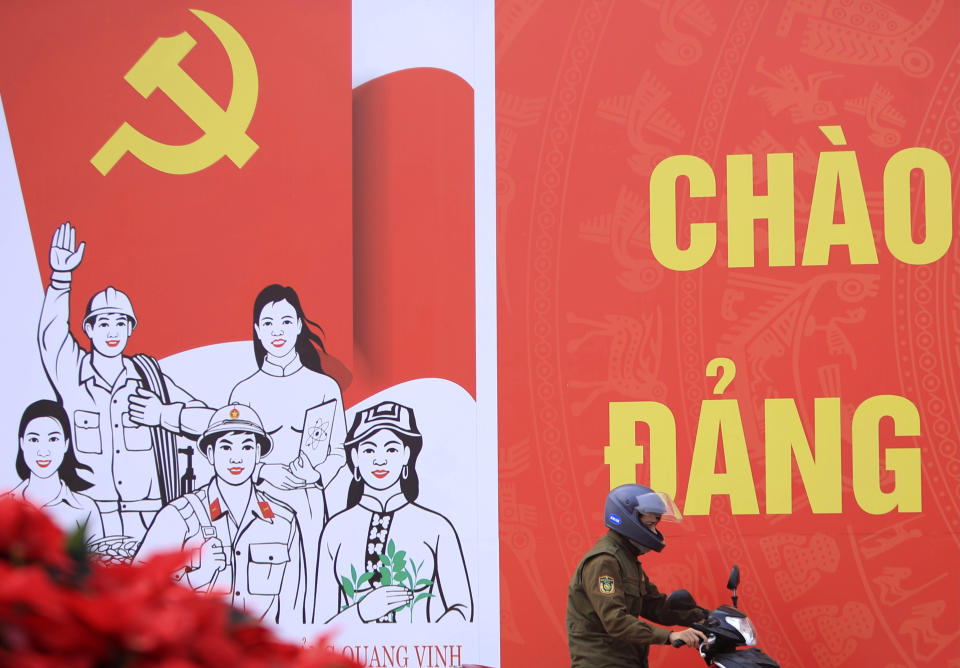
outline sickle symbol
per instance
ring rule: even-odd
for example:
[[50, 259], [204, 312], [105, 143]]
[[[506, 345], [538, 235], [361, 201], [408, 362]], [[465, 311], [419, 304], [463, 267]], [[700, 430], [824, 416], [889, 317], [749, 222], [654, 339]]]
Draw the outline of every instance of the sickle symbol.
[[125, 153], [129, 152], [153, 168], [171, 174], [187, 174], [204, 170], [225, 155], [240, 169], [259, 147], [246, 133], [256, 107], [259, 84], [255, 61], [246, 43], [233, 27], [215, 15], [199, 10], [190, 10], [211, 30], [224, 47], [232, 67], [233, 87], [227, 109], [223, 110], [179, 65], [182, 60], [197, 43], [186, 31], [169, 38], [158, 38], [125, 75], [124, 79], [146, 99], [159, 88], [204, 131], [204, 135], [189, 144], [171, 145], [152, 140], [124, 122], [91, 159], [91, 163], [105, 176]]

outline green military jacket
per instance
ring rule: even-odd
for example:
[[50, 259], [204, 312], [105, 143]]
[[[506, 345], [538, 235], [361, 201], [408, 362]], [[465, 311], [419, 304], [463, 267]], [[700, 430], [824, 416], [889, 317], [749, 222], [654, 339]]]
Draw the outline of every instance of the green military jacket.
[[706, 617], [708, 611], [700, 607], [679, 614], [667, 606], [665, 597], [647, 577], [638, 561], [639, 551], [624, 537], [611, 530], [606, 533], [582, 559], [572, 577], [568, 591], [566, 623], [572, 668], [646, 668], [648, 651], [651, 644], [667, 644], [670, 629], [655, 626], [637, 617], [642, 617], [661, 624], [673, 625], [677, 624], [688, 625]]

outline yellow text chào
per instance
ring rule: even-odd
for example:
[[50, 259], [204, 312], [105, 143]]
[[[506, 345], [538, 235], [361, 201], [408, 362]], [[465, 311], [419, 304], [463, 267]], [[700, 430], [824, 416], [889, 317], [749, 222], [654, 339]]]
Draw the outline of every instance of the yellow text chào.
[[[942, 155], [928, 148], [912, 147], [895, 152], [883, 167], [883, 239], [893, 258], [910, 265], [931, 264], [945, 255], [953, 239], [950, 166]], [[767, 265], [773, 267], [797, 266], [797, 241], [793, 153], [766, 154], [766, 194], [755, 194], [755, 180], [764, 180], [756, 174], [753, 154], [726, 155], [727, 266], [732, 268], [755, 267], [755, 227], [758, 221], [767, 220]], [[856, 152], [852, 150], [832, 150], [819, 153], [800, 266], [827, 266], [832, 248], [846, 248], [851, 265], [878, 264], [878, 255]], [[678, 220], [678, 200], [687, 183], [689, 199], [717, 197], [717, 179], [712, 167], [703, 159], [690, 155], [673, 155], [657, 164], [650, 177], [650, 240], [653, 257], [667, 269], [685, 271], [700, 268], [715, 254], [718, 239], [717, 222], [692, 221], [680, 231]], [[925, 223], [922, 240], [916, 238], [911, 207], [911, 177], [916, 171], [922, 179], [922, 209]], [[834, 146], [846, 146], [841, 126], [823, 126], [819, 128]], [[678, 234], [690, 237], [681, 249]]]

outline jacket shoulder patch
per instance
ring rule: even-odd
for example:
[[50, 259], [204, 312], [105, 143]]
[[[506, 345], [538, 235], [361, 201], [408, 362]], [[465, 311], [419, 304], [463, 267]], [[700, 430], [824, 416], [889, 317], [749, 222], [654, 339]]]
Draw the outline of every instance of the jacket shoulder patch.
[[271, 519], [275, 517], [274, 513], [270, 505], [267, 501], [259, 501], [258, 504], [262, 514], [267, 519]]
[[615, 592], [615, 582], [613, 577], [608, 575], [601, 575], [598, 579], [598, 588], [600, 593], [606, 595], [613, 595]]

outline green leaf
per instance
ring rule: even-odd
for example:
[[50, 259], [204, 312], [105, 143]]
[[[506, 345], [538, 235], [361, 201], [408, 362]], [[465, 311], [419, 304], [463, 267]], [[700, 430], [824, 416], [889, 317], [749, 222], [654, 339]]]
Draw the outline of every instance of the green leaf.
[[435, 596], [436, 595], [428, 592], [424, 592], [419, 595], [415, 598], [413, 602], [415, 603], [427, 598], [430, 598]]
[[406, 560], [399, 560], [395, 557], [393, 563], [392, 568], [395, 573], [400, 572], [404, 570], [406, 566]]
[[420, 579], [416, 581], [415, 586], [416, 588], [420, 588], [425, 586], [432, 587], [434, 583], [432, 580], [424, 579]]
[[357, 578], [357, 574], [356, 569], [354, 565], [351, 565], [351, 580], [355, 582], [356, 582]]
[[374, 574], [371, 570], [370, 572], [366, 572], [360, 575], [356, 582], [356, 587], [358, 589], [369, 581], [373, 576]]
[[341, 581], [344, 591], [348, 598], [353, 599], [355, 591], [353, 586], [350, 580], [345, 576], [341, 576]]
[[406, 580], [410, 580], [410, 574], [404, 571], [398, 572], [400, 573], [395, 573], [395, 582], [399, 584]]
[[390, 557], [384, 554], [379, 555], [379, 557], [381, 563], [387, 566], [390, 566], [391, 562]]
[[390, 569], [385, 567], [380, 567], [379, 571], [381, 576], [381, 585], [387, 586], [393, 584], [392, 575]]
[[405, 550], [400, 550], [396, 552], [392, 560], [396, 563], [398, 561], [405, 562], [406, 552]]
[[392, 559], [396, 550], [394, 542], [391, 538], [388, 542], [387, 549], [387, 553], [391, 558]]
[[79, 588], [80, 584], [84, 581], [90, 572], [91, 554], [87, 543], [85, 539], [85, 532], [86, 522], [85, 522], [75, 530], [67, 535], [66, 540], [66, 551], [73, 562], [74, 568], [70, 581]]

